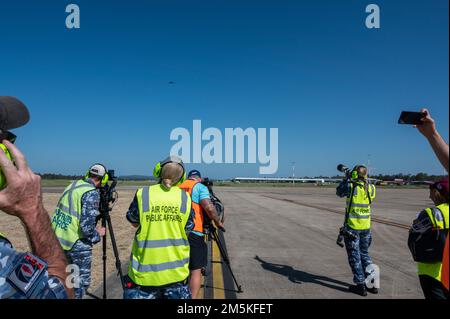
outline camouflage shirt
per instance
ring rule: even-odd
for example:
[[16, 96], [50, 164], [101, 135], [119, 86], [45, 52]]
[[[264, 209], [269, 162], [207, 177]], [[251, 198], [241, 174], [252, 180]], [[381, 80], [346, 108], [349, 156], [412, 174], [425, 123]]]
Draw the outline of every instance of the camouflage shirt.
[[[35, 272], [27, 260], [28, 258], [39, 259], [34, 256], [26, 253], [20, 253], [14, 250], [11, 244], [5, 238], [0, 238], [0, 299], [64, 299], [68, 298], [65, 288], [58, 278], [49, 275], [47, 270], [40, 272]], [[25, 289], [16, 288], [23, 285], [28, 287]], [[45, 269], [48, 266], [43, 262]]]
[[336, 189], [336, 195], [342, 198], [343, 197], [348, 197], [350, 196], [351, 188], [350, 184], [348, 180], [345, 180], [341, 182], [340, 183]]
[[[73, 251], [77, 250], [78, 251], [88, 250], [92, 249], [92, 245], [97, 243], [102, 239], [96, 229], [96, 219], [99, 214], [99, 210], [100, 196], [99, 190], [96, 189], [91, 191], [87, 192], [83, 195], [81, 200], [82, 206], [82, 210], [80, 218], [80, 230], [83, 238], [76, 242], [72, 250]], [[89, 178], [87, 182], [93, 184]]]

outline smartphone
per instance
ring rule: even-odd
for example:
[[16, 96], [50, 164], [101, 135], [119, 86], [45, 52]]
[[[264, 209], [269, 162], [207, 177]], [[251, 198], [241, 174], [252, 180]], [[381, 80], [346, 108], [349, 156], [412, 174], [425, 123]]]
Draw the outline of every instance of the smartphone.
[[398, 124], [417, 125], [418, 125], [422, 124], [422, 120], [426, 115], [425, 113], [419, 112], [415, 112], [403, 111], [400, 116], [399, 121], [398, 119]]

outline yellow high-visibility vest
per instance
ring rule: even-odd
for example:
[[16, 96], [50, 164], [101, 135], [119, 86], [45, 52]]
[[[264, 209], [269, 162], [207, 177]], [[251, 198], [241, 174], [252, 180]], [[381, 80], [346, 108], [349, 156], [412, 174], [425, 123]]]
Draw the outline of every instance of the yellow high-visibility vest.
[[366, 189], [365, 184], [361, 182], [357, 182], [355, 183], [350, 183], [350, 194], [346, 201], [347, 207], [347, 213], [348, 217], [346, 222], [349, 227], [355, 230], [366, 230], [370, 229], [371, 225], [371, 203], [376, 196], [376, 187], [372, 184], [368, 184]]
[[[449, 207], [448, 202], [440, 205], [435, 208], [427, 208], [426, 211], [429, 217], [434, 228], [445, 229], [449, 228]], [[441, 282], [442, 270], [442, 262], [430, 263], [424, 263], [418, 262], [418, 275], [427, 275]], [[444, 220], [445, 222], [445, 228], [444, 227]]]
[[64, 251], [67, 251], [71, 249], [77, 240], [81, 239], [82, 235], [80, 227], [80, 221], [82, 210], [82, 205], [81, 200], [83, 195], [88, 192], [97, 189], [93, 185], [83, 180], [79, 180], [69, 185], [65, 190], [59, 201], [52, 219], [52, 227]]
[[129, 267], [128, 275], [133, 282], [142, 286], [161, 286], [184, 281], [189, 275], [189, 262], [190, 248], [185, 229], [191, 210], [191, 199], [188, 193], [177, 187], [172, 187], [169, 191], [160, 184], [139, 189], [136, 194], [140, 219], [140, 226], [137, 232], [133, 243], [131, 260]]

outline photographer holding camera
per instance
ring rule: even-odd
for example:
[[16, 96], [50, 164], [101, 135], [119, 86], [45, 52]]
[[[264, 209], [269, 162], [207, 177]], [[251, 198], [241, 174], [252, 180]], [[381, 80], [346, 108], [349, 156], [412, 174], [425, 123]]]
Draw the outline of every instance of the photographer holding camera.
[[376, 189], [374, 185], [368, 183], [367, 176], [368, 172], [366, 167], [362, 165], [357, 165], [351, 170], [340, 164], [337, 169], [346, 173], [346, 178], [338, 185], [336, 193], [338, 197], [347, 197], [346, 204], [346, 209], [344, 225], [341, 229], [337, 244], [342, 245], [339, 241], [344, 240], [350, 266], [354, 276], [353, 280], [355, 284], [349, 287], [350, 292], [363, 296], [367, 296], [367, 291], [377, 294], [379, 290], [375, 287], [370, 288], [366, 286], [366, 278], [368, 277], [366, 271], [372, 262], [368, 252], [372, 240], [370, 228], [371, 226], [371, 204], [376, 196]]
[[196, 299], [201, 285], [202, 270], [207, 266], [208, 251], [204, 235], [205, 231], [204, 230], [205, 219], [210, 218], [218, 228], [223, 228], [223, 224], [218, 215], [215, 206], [210, 199], [211, 195], [207, 186], [203, 185], [201, 174], [198, 170], [191, 170], [188, 175], [188, 179], [182, 183], [179, 187], [191, 195], [192, 201], [192, 206], [195, 212], [194, 224], [194, 228], [189, 235], [189, 241], [191, 249], [190, 254], [190, 262], [189, 266], [190, 270], [190, 279], [189, 284], [193, 300]]
[[57, 205], [52, 221], [52, 226], [59, 241], [68, 259], [69, 263], [78, 266], [79, 270], [79, 277], [74, 286], [75, 298], [82, 299], [91, 282], [92, 246], [101, 241], [100, 237], [105, 235], [106, 229], [100, 226], [96, 228], [96, 220], [99, 214], [100, 194], [99, 189], [107, 184], [108, 180], [108, 175], [105, 167], [101, 164], [95, 164], [89, 169], [84, 178], [70, 184], [64, 191]]
[[25, 157], [13, 144], [15, 136], [7, 130], [19, 127], [27, 123], [29, 119], [29, 113], [24, 104], [15, 98], [0, 96], [0, 209], [7, 214], [19, 218], [24, 226], [33, 253], [22, 253], [14, 250], [11, 243], [0, 232], [0, 299], [32, 299], [64, 299], [72, 296], [73, 290], [64, 286], [67, 276], [65, 270], [67, 263], [66, 259], [54, 233], [51, 228], [49, 216], [43, 205], [40, 178], [27, 165]]

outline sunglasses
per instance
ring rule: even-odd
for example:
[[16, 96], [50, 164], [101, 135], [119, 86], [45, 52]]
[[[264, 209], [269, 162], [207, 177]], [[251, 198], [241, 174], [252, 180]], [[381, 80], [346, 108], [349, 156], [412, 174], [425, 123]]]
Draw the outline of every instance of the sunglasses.
[[1, 131], [0, 129], [0, 142], [4, 140], [7, 140], [12, 143], [15, 143], [17, 136], [14, 134], [8, 131]]

